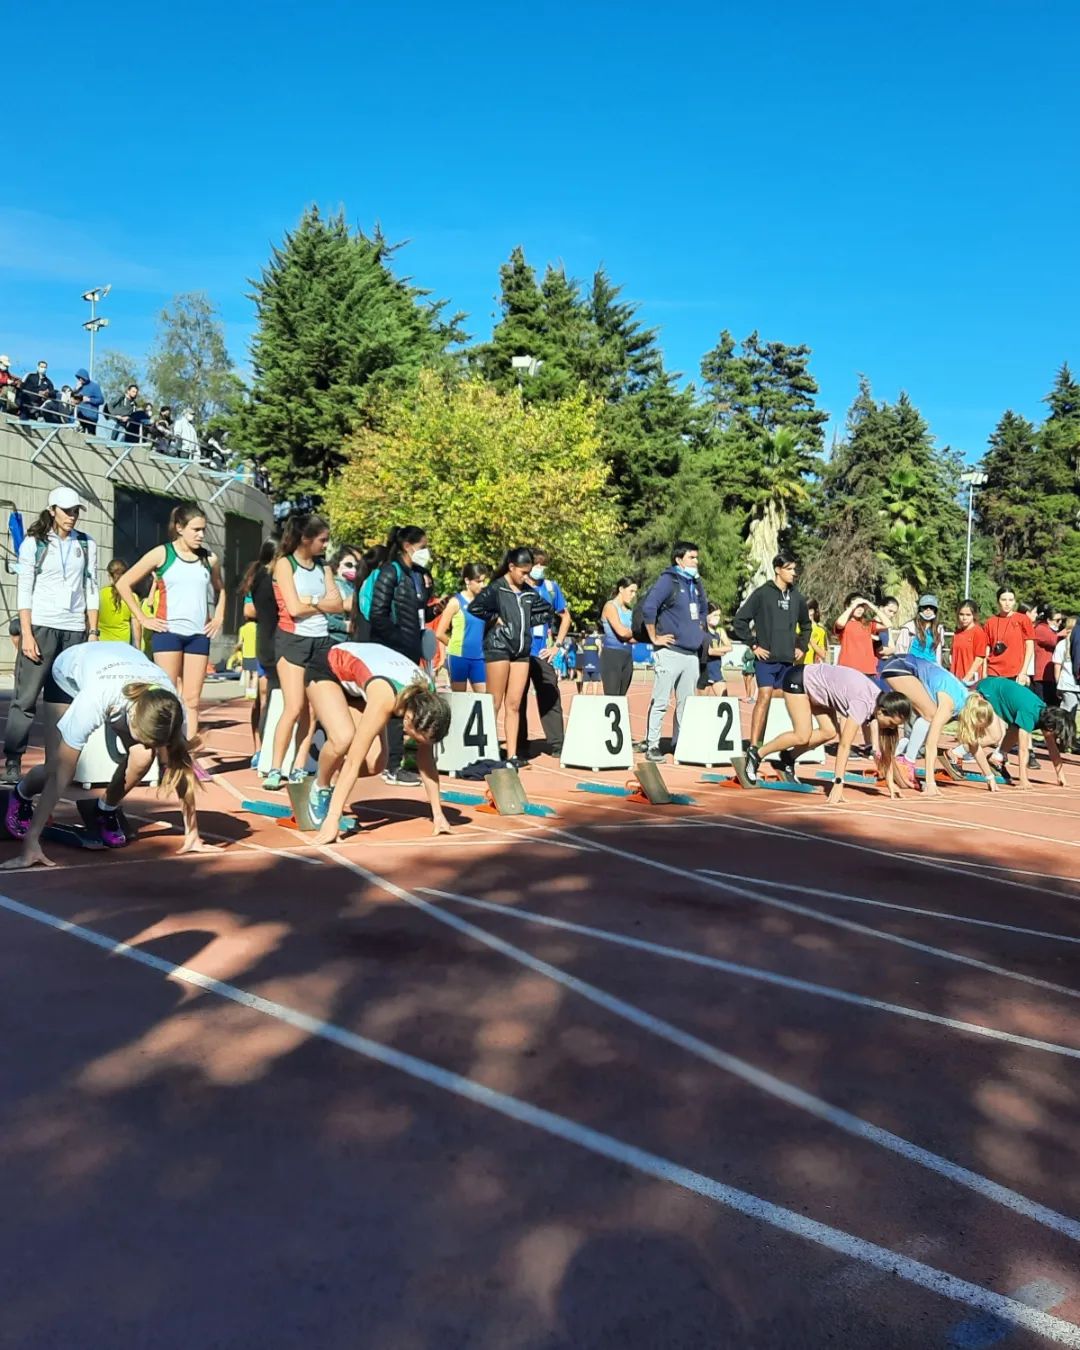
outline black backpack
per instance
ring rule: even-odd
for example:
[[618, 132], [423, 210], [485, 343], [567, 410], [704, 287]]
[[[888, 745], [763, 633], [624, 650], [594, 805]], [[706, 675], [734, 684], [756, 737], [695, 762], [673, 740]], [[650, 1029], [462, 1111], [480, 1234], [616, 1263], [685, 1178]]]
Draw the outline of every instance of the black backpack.
[[[650, 644], [652, 642], [645, 624], [643, 612], [648, 593], [638, 597], [633, 609], [631, 619], [631, 629], [634, 642]], [[656, 618], [659, 619], [659, 610]]]

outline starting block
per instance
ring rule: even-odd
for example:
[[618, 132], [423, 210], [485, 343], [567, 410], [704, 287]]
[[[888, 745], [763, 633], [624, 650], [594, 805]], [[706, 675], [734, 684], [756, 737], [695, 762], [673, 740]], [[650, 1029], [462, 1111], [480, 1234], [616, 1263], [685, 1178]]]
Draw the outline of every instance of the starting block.
[[483, 795], [454, 790], [441, 791], [441, 800], [454, 804], [471, 806], [482, 812], [509, 816], [526, 815], [547, 817], [556, 815], [554, 808], [529, 802], [524, 786], [516, 769], [508, 766], [491, 771], [486, 780], [487, 792]]
[[[245, 800], [241, 802], [241, 811], [276, 819], [283, 827], [313, 834], [319, 827], [311, 821], [307, 803], [307, 795], [310, 790], [310, 784], [287, 784], [291, 805], [261, 800]], [[356, 817], [344, 816], [339, 823], [339, 829], [351, 834], [357, 827]]]
[[[100, 837], [97, 818], [97, 798], [84, 798], [78, 800], [75, 805], [82, 822], [81, 824], [50, 821], [44, 828], [41, 836], [44, 841], [82, 849], [98, 851], [107, 848]], [[117, 810], [117, 816], [127, 844], [136, 834], [121, 808]], [[5, 813], [10, 790], [0, 791], [0, 819]], [[3, 831], [2, 837], [20, 839]]]
[[[843, 781], [847, 784], [869, 787], [876, 787], [878, 781], [876, 772], [871, 771], [859, 773], [850, 771], [845, 773]], [[816, 778], [831, 783], [835, 781], [835, 773], [831, 770], [823, 770], [816, 773]]]
[[[985, 785], [985, 778], [980, 772], [961, 771], [961, 778], [956, 778], [941, 767], [935, 771], [935, 781], [941, 784], [961, 782], [970, 782]], [[1006, 779], [995, 771], [994, 777], [996, 784], [1002, 786], [1007, 785]], [[916, 777], [923, 781], [926, 776], [926, 769], [916, 769]]]
[[576, 785], [576, 790], [614, 796], [640, 804], [657, 805], [696, 805], [693, 798], [684, 794], [673, 793], [669, 790], [657, 765], [643, 759], [635, 765], [635, 777], [630, 779], [624, 787], [600, 783], [580, 782]]
[[[784, 791], [800, 793], [812, 793], [818, 790], [819, 784], [804, 782], [792, 783], [782, 779], [768, 779], [758, 778], [753, 790], [759, 789]], [[724, 787], [744, 790], [737, 777], [729, 777], [718, 774], [704, 774], [701, 781], [710, 783], [714, 783]]]

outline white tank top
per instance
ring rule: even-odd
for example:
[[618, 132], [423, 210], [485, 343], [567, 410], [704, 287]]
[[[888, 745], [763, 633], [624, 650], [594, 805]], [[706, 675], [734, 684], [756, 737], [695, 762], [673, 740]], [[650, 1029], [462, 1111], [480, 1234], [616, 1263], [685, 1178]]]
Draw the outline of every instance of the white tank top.
[[181, 557], [171, 542], [165, 544], [165, 560], [155, 575], [155, 590], [157, 594], [157, 616], [165, 621], [167, 632], [185, 637], [202, 633], [210, 615], [214, 596], [208, 557], [189, 560]]
[[[299, 600], [312, 605], [326, 596], [325, 566], [320, 560], [309, 568], [301, 566], [290, 554], [288, 560], [292, 568], [292, 577]], [[308, 637], [321, 637], [328, 635], [328, 618], [323, 612], [297, 619], [290, 615], [279, 587], [275, 581], [274, 592], [278, 607], [278, 626], [281, 631]]]

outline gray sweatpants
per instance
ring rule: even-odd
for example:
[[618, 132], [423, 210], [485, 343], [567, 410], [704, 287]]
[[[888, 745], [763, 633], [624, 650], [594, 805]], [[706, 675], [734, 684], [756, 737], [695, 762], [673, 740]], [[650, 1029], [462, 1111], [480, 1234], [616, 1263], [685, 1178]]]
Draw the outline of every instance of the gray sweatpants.
[[668, 648], [655, 648], [655, 677], [648, 717], [647, 742], [650, 749], [658, 748], [664, 719], [674, 690], [676, 699], [672, 744], [677, 742], [685, 701], [695, 692], [700, 670], [699, 654], [690, 654]]
[[13, 690], [4, 737], [5, 757], [17, 759], [21, 757], [27, 747], [36, 706], [51, 667], [62, 651], [87, 639], [85, 631], [75, 632], [34, 625], [31, 630], [40, 650], [41, 658], [39, 663], [28, 661], [21, 648], [16, 659]]

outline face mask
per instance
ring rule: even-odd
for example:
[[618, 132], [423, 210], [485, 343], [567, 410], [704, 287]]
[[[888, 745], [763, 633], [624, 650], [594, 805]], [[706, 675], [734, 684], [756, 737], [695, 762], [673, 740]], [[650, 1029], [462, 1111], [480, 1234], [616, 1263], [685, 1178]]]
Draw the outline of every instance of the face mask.
[[415, 566], [424, 567], [428, 566], [431, 560], [431, 551], [426, 547], [415, 550], [412, 556], [412, 561]]
[[537, 565], [531, 568], [529, 576], [536, 581], [544, 580], [546, 569], [543, 565]]
[[926, 621], [930, 622], [937, 618], [937, 612], [933, 610], [922, 610], [920, 613], [920, 617]]
[[342, 566], [340, 574], [344, 580], [354, 580], [356, 576], [356, 567]]
[[686, 566], [681, 568], [681, 569], [688, 577], [696, 579], [699, 575], [699, 568], [696, 566]]

